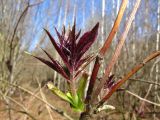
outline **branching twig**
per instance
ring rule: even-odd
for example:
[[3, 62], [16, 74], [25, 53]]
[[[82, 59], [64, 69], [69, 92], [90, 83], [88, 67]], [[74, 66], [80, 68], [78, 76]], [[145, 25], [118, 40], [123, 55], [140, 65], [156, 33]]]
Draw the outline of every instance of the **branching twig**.
[[136, 13], [139, 7], [141, 0], [137, 0], [135, 3], [134, 7], [131, 13], [124, 29], [124, 31], [121, 36], [118, 44], [114, 53], [114, 54], [111, 59], [107, 67], [106, 67], [104, 75], [101, 81], [100, 82], [100, 83], [94, 92], [92, 98], [92, 100], [93, 102], [98, 95], [103, 87], [104, 84], [106, 80], [109, 76], [110, 73], [118, 59], [119, 56], [121, 52], [121, 50], [123, 46], [125, 41], [130, 28], [133, 20], [134, 20], [135, 16]]
[[[141, 82], [154, 85], [160, 86], [160, 83], [153, 82], [151, 81], [147, 81], [143, 79], [131, 78], [128, 79], [132, 82], [137, 82], [135, 81], [140, 82]], [[120, 79], [123, 77], [118, 77]]]
[[41, 2], [29, 5], [31, 4], [29, 2], [28, 4], [21, 14], [20, 15], [20, 16], [17, 22], [13, 31], [13, 34], [11, 38], [10, 47], [10, 61], [12, 57], [12, 52], [14, 48], [13, 46], [13, 42], [17, 31], [19, 25], [23, 17], [27, 12], [29, 8], [40, 4], [44, 1], [41, 1]]
[[33, 93], [29, 90], [28, 90], [25, 88], [21, 86], [10, 83], [9, 82], [4, 80], [0, 80], [1, 81], [8, 83], [10, 85], [20, 89], [28, 93], [29, 94], [30, 94], [42, 102], [48, 105], [51, 109], [55, 111], [59, 114], [65, 117], [70, 120], [73, 120], [68, 114], [63, 111], [56, 108], [52, 105], [49, 103], [45, 101], [41, 98]]
[[[10, 110], [14, 110], [13, 111], [21, 113], [29, 116], [31, 119], [36, 120], [38, 119], [36, 119], [25, 111], [17, 110], [13, 108], [10, 108]], [[0, 110], [1, 111], [5, 111], [9, 109], [2, 109], [4, 110]]]
[[103, 46], [100, 51], [98, 57], [97, 55], [95, 63], [94, 65], [91, 77], [89, 83], [88, 92], [87, 90], [86, 100], [85, 100], [88, 105], [91, 99], [91, 95], [93, 91], [93, 89], [96, 79], [101, 63], [100, 63], [108, 49], [115, 35], [118, 30], [120, 24], [125, 10], [128, 2], [128, 0], [123, 0], [120, 7], [118, 14], [113, 26], [111, 31]]
[[160, 51], [156, 51], [158, 52], [155, 52], [146, 57], [147, 58], [143, 60], [143, 62], [136, 66], [129, 72], [120, 80], [116, 83], [113, 87], [107, 94], [100, 102], [98, 106], [98, 107], [102, 105], [116, 90], [133, 75], [143, 67], [145, 67], [143, 66], [147, 64], [145, 63], [147, 63], [153, 59], [160, 55]]
[[[21, 113], [25, 113], [26, 115], [30, 117], [34, 120], [36, 120], [28, 111], [25, 107], [25, 106], [20, 103], [14, 99], [9, 96], [5, 96], [0, 92], [1, 95], [5, 98], [6, 97], [20, 107], [25, 111], [21, 111]], [[8, 108], [12, 110], [14, 109], [10, 108]], [[8, 109], [7, 108], [7, 110], [8, 110]], [[18, 111], [17, 110], [17, 112], [18, 112]]]

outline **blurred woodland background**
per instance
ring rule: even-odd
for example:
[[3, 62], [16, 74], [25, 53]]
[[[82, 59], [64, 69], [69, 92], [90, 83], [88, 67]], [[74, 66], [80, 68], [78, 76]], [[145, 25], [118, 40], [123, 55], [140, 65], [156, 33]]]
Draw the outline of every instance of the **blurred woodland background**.
[[[66, 82], [55, 72], [35, 59], [24, 53], [24, 51], [29, 51], [38, 56], [43, 56], [45, 57], [40, 48], [41, 47], [50, 52], [54, 58], [59, 59], [58, 55], [55, 51], [44, 31], [43, 28], [48, 29], [56, 39], [54, 28], [55, 26], [60, 32], [63, 25], [68, 27], [72, 25], [76, 16], [76, 23], [77, 29], [81, 29], [83, 34], [87, 30], [88, 30], [99, 21], [100, 23], [99, 35], [95, 43], [90, 50], [92, 52], [98, 51], [102, 44], [106, 39], [111, 29], [119, 9], [122, 0], [0, 0], [0, 120], [26, 120], [30, 119], [43, 120], [60, 120], [66, 119], [64, 114], [57, 113], [56, 110], [63, 111], [74, 119], [78, 118], [78, 114], [73, 114], [74, 112], [70, 110], [68, 105], [52, 94], [45, 86], [47, 81], [53, 81], [57, 87], [64, 91], [66, 90]], [[138, 119], [151, 120], [160, 120], [160, 59], [156, 59], [148, 64], [133, 77], [123, 85], [123, 88], [137, 95], [137, 97], [134, 96], [125, 91], [117, 91], [107, 103], [116, 107], [116, 111], [107, 113], [102, 113], [99, 117], [102, 115], [111, 116], [107, 119], [116, 120], [134, 120]], [[146, 56], [152, 52], [160, 49], [160, 0], [142, 0], [141, 4], [131, 28], [119, 59], [113, 71], [115, 75], [115, 79], [119, 79], [121, 77], [136, 64], [141, 62]], [[103, 66], [107, 66], [107, 62], [110, 58], [117, 43], [118, 39], [124, 28], [125, 22], [128, 18], [135, 1], [136, 0], [129, 0], [127, 8], [118, 32], [108, 53], [105, 58]], [[151, 104], [143, 101], [144, 98], [157, 104]], [[86, 69], [90, 72], [92, 69], [93, 63]], [[103, 74], [103, 67], [102, 68], [100, 75]]]

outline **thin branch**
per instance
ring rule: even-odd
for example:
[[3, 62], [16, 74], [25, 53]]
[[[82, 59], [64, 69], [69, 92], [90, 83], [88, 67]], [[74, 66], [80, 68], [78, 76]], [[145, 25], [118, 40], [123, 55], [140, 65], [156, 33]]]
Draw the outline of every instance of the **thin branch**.
[[[36, 119], [25, 111], [17, 110], [14, 108], [10, 108], [10, 110], [24, 114], [29, 116], [31, 119], [36, 120], [38, 119]], [[1, 111], [5, 111], [9, 109], [2, 109], [4, 110], [0, 110]]]
[[160, 55], [160, 51], [156, 51], [158, 52], [155, 52], [146, 57], [147, 58], [143, 60], [143, 62], [136, 66], [129, 72], [120, 80], [115, 84], [107, 94], [100, 102], [98, 106], [98, 107], [102, 105], [107, 99], [108, 101], [108, 97], [109, 99], [111, 95], [123, 84], [133, 75], [142, 68], [147, 64], [145, 63], [147, 63], [153, 59], [159, 56]]
[[13, 31], [13, 34], [11, 38], [10, 47], [10, 60], [12, 56], [11, 57], [13, 49], [13, 43], [17, 30], [20, 23], [23, 17], [27, 12], [29, 8], [40, 4], [44, 1], [41, 1], [41, 2], [33, 4], [30, 5], [29, 2], [27, 6], [20, 15], [20, 16], [17, 22]]
[[97, 55], [95, 63], [93, 69], [91, 77], [89, 81], [89, 85], [86, 97], [86, 101], [85, 99], [86, 103], [90, 104], [89, 103], [91, 99], [91, 95], [93, 91], [93, 89], [96, 79], [101, 63], [102, 59], [103, 59], [104, 55], [108, 49], [115, 35], [118, 30], [120, 24], [125, 10], [128, 2], [128, 0], [123, 0], [120, 7], [118, 14], [113, 26], [111, 31], [109, 35], [104, 44], [99, 53], [99, 55]]
[[[37, 78], [37, 81], [40, 89], [39, 90], [39, 91], [43, 100], [47, 102], [47, 100], [42, 90], [41, 85], [41, 84]], [[51, 110], [49, 106], [46, 104], [45, 105], [51, 120], [53, 120], [53, 118], [51, 114]]]
[[99, 53], [100, 53], [100, 55], [104, 57], [105, 54], [110, 46], [111, 43], [114, 37], [118, 30], [120, 24], [125, 10], [128, 2], [128, 0], [122, 0], [122, 4], [121, 5], [116, 19], [113, 26], [111, 31], [109, 35], [104, 44]]
[[[21, 114], [23, 112], [24, 113], [28, 116], [32, 118], [34, 120], [36, 120], [28, 111], [25, 107], [25, 106], [20, 103], [14, 99], [9, 96], [4, 96], [3, 93], [0, 92], [1, 95], [5, 98], [6, 97], [16, 104], [24, 110], [25, 111], [21, 111]], [[12, 111], [12, 108], [8, 108], [11, 109]], [[18, 111], [17, 110], [17, 112], [18, 112]]]
[[45, 101], [41, 98], [33, 93], [29, 90], [28, 90], [25, 88], [21, 86], [10, 83], [9, 82], [4, 80], [0, 80], [1, 81], [8, 83], [8, 85], [10, 85], [22, 90], [28, 93], [29, 94], [30, 94], [42, 102], [48, 105], [51, 109], [55, 111], [59, 114], [69, 119], [69, 120], [73, 120], [68, 114], [63, 111], [58, 109], [49, 103]]
[[[150, 74], [150, 77], [153, 78], [152, 76], [153, 76], [151, 73], [153, 73], [153, 71], [156, 66], [156, 63], [157, 65], [160, 59], [157, 59], [154, 63], [151, 69]], [[150, 85], [144, 98], [145, 98], [146, 100], [149, 95], [151, 91], [153, 84], [150, 84]], [[141, 113], [143, 111], [145, 104], [145, 103], [146, 102], [142, 101], [139, 108], [138, 112]], [[157, 83], [156, 81], [155, 83]], [[158, 86], [157, 84], [156, 86]]]
[[[135, 81], [140, 82], [141, 82], [154, 85], [160, 86], [160, 83], [153, 82], [151, 81], [147, 81], [143, 79], [131, 78], [127, 79], [130, 80], [132, 82], [137, 82]], [[123, 77], [118, 77], [116, 78], [121, 79]], [[153, 79], [153, 81], [154, 81], [154, 80]]]
[[[27, 104], [25, 104], [26, 109], [28, 109], [29, 110], [31, 107], [33, 105], [31, 104], [33, 101], [36, 98], [32, 95], [28, 98]], [[39, 93], [39, 88], [36, 89], [36, 90], [32, 93], [38, 96]], [[27, 119], [26, 116], [23, 116], [23, 118], [19, 118], [25, 120]], [[43, 86], [44, 87], [44, 86]], [[24, 118], [24, 119], [23, 118]]]
[[135, 97], [141, 100], [142, 101], [149, 103], [156, 106], [160, 107], [160, 104], [156, 103], [146, 99], [139, 96], [134, 93], [130, 92], [132, 91], [126, 90], [124, 91]]
[[148, 81], [141, 79], [137, 79], [131, 78], [129, 79], [131, 82], [138, 81], [136, 82], [141, 82], [149, 84], [151, 84], [155, 85], [160, 86], [160, 83], [152, 82], [153, 81]]
[[109, 76], [110, 73], [118, 59], [119, 56], [121, 52], [121, 50], [123, 46], [125, 41], [130, 28], [133, 20], [134, 20], [135, 16], [136, 13], [139, 7], [141, 0], [136, 0], [134, 7], [131, 13], [124, 29], [124, 31], [121, 36], [118, 44], [114, 53], [114, 54], [111, 59], [108, 65], [105, 70], [104, 76], [103, 76], [101, 81], [100, 82], [100, 83], [94, 92], [92, 97], [92, 101], [93, 103], [95, 99], [96, 101], [96, 98], [99, 94], [101, 90], [102, 89], [104, 84], [106, 80]]
[[146, 99], [147, 98], [142, 98], [142, 97], [126, 89], [122, 89], [124, 88], [117, 90], [117, 92], [125, 91], [127, 93], [139, 99], [144, 102], [146, 102], [150, 104], [155, 105], [159, 107], [160, 107], [160, 104], [156, 103]]

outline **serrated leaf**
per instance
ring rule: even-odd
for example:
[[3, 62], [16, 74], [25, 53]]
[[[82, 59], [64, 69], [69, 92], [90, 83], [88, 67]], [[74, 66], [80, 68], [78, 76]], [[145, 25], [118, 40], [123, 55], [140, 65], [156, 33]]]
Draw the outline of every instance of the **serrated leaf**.
[[[62, 67], [58, 62], [58, 61], [51, 60], [53, 61], [51, 62], [49, 61], [40, 57], [35, 56], [31, 54], [29, 54], [40, 61], [45, 64], [49, 67], [51, 68], [62, 75], [65, 79], [66, 77], [66, 80], [70, 82], [69, 79], [69, 78], [65, 72]], [[27, 54], [28, 54], [28, 53], [27, 52]]]
[[76, 72], [77, 70], [80, 66], [82, 66], [87, 63], [89, 63], [93, 60], [91, 59], [95, 57], [95, 53], [91, 53], [93, 54], [88, 55], [84, 58], [83, 58], [80, 60], [78, 60], [75, 68]]

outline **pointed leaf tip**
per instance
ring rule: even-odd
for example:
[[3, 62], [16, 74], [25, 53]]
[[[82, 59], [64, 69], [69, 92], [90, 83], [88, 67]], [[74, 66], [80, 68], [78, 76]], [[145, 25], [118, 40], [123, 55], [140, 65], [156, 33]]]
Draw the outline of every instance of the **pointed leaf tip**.
[[49, 89], [56, 95], [61, 98], [61, 99], [70, 103], [72, 103], [72, 102], [67, 96], [67, 95], [60, 90], [55, 86], [54, 85], [53, 83], [49, 82], [47, 84], [48, 89]]
[[99, 27], [99, 23], [98, 21], [93, 29], [98, 29]]
[[79, 41], [77, 45], [77, 53], [79, 53], [78, 57], [76, 58], [79, 59], [84, 55], [84, 54], [91, 46], [94, 42], [95, 41], [98, 34], [98, 32], [99, 22], [91, 29], [92, 30], [85, 33], [84, 32], [84, 36], [83, 34]]
[[44, 29], [50, 39], [51, 42], [58, 53], [67, 67], [69, 68], [67, 69], [70, 69], [70, 65], [68, 63], [67, 57], [66, 56], [63, 52], [61, 48], [60, 48], [58, 44], [49, 32], [45, 29]]
[[69, 80], [69, 77], [65, 72], [63, 68], [60, 63], [56, 60], [53, 59], [49, 53], [42, 48], [41, 48], [43, 51], [49, 58], [52, 62], [53, 65], [55, 66], [56, 70], [54, 69], [56, 71], [62, 75], [62, 76], [68, 80]]

